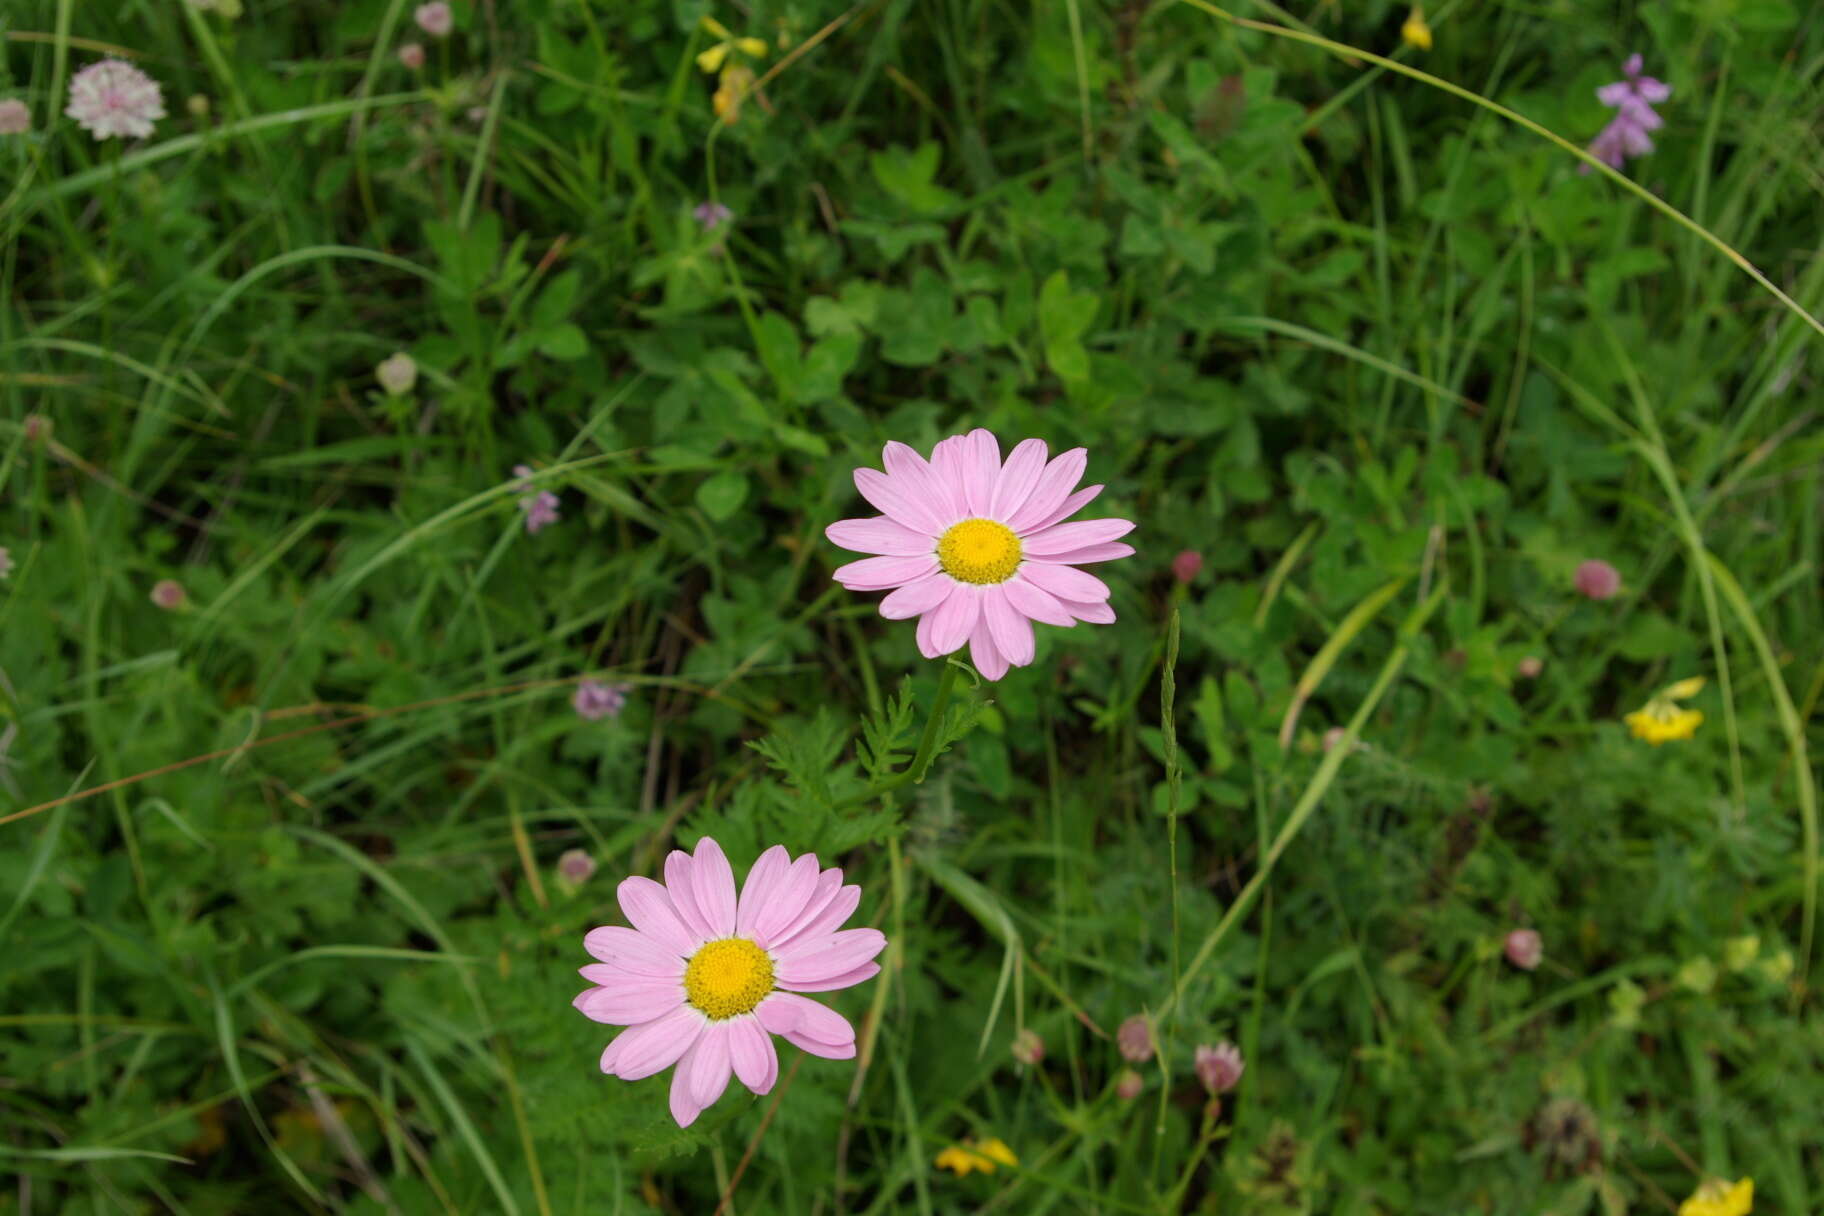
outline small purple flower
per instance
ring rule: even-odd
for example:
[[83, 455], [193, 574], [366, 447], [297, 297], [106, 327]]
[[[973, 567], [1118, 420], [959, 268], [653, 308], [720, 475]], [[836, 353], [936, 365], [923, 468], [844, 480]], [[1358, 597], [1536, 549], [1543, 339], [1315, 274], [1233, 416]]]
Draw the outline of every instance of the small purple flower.
[[1621, 585], [1621, 576], [1614, 566], [1600, 559], [1589, 559], [1579, 564], [1574, 575], [1574, 586], [1578, 592], [1593, 600], [1606, 600], [1618, 593]]
[[1213, 1048], [1207, 1045], [1197, 1045], [1194, 1054], [1194, 1069], [1201, 1083], [1213, 1094], [1219, 1094], [1233, 1089], [1239, 1082], [1245, 1068], [1245, 1063], [1240, 1049], [1233, 1043], [1225, 1040]]
[[1541, 936], [1535, 929], [1515, 928], [1504, 937], [1503, 948], [1508, 961], [1517, 968], [1530, 971], [1538, 967], [1543, 957], [1543, 945]]
[[733, 221], [734, 216], [731, 210], [720, 202], [706, 201], [694, 207], [692, 215], [705, 232], [710, 232], [722, 225]]
[[1124, 1020], [1118, 1028], [1116, 1038], [1118, 1047], [1123, 1057], [1132, 1062], [1139, 1063], [1150, 1059], [1155, 1048], [1150, 1024], [1144, 1014], [1135, 1014]]
[[597, 863], [589, 853], [582, 849], [570, 849], [561, 855], [557, 864], [558, 873], [564, 881], [574, 886], [579, 886], [588, 880], [596, 871]]
[[618, 717], [624, 707], [630, 686], [626, 684], [606, 685], [594, 680], [584, 680], [578, 685], [572, 700], [573, 707], [578, 715], [586, 720], [593, 721], [606, 717]]
[[170, 579], [163, 579], [156, 582], [149, 593], [150, 601], [156, 606], [167, 611], [174, 611], [184, 606], [188, 599], [186, 590], [178, 581]]
[[[1603, 104], [1616, 109], [1616, 115], [1589, 145], [1590, 153], [1611, 167], [1620, 169], [1628, 158], [1643, 156], [1654, 149], [1649, 133], [1660, 128], [1664, 122], [1651, 106], [1669, 99], [1672, 91], [1668, 85], [1654, 78], [1640, 75], [1643, 57], [1636, 52], [1623, 63], [1624, 79], [1601, 87], [1595, 93]], [[1591, 167], [1583, 163], [1579, 172], [1588, 173]]]
[[[518, 505], [524, 516], [524, 526], [528, 534], [535, 534], [543, 528], [559, 521], [559, 496], [550, 490], [530, 491], [518, 500]], [[514, 467], [513, 471], [516, 476], [525, 479], [532, 477], [535, 471], [529, 466], [522, 464]]]

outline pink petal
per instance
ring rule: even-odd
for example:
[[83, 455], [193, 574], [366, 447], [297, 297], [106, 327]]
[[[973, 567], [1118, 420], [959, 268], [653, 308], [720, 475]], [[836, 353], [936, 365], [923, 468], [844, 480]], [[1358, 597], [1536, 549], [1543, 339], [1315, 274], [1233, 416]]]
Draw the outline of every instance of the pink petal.
[[795, 985], [792, 991], [807, 992], [834, 991], [850, 987], [871, 978], [880, 972], [880, 966], [872, 961], [852, 970], [817, 981]]
[[700, 1108], [706, 1108], [722, 1097], [732, 1073], [729, 1033], [730, 1021], [710, 1022], [703, 1033], [690, 1057], [683, 1065], [692, 1102]]
[[673, 906], [698, 945], [715, 937], [708, 919], [701, 910], [696, 899], [693, 873], [694, 863], [689, 855], [680, 850], [673, 850], [668, 854], [664, 868], [666, 889]]
[[[955, 651], [967, 641], [979, 619], [981, 595], [978, 588], [970, 584], [956, 583], [943, 603], [922, 618], [919, 636], [921, 651], [927, 658], [936, 658]], [[930, 622], [928, 646], [924, 624]]]
[[811, 897], [819, 878], [819, 865], [815, 854], [806, 853], [797, 858], [778, 882], [759, 892], [760, 904], [749, 921], [753, 938], [763, 948], [768, 947], [775, 936], [799, 915], [807, 899]]
[[1603, 104], [1612, 107], [1618, 107], [1631, 96], [1632, 90], [1630, 83], [1626, 81], [1620, 81], [1601, 86], [1596, 91], [1596, 95]]
[[991, 509], [995, 484], [1000, 475], [1001, 465], [998, 442], [993, 434], [985, 429], [979, 428], [967, 434], [962, 471], [962, 484], [966, 508], [972, 518], [986, 516]]
[[909, 529], [935, 537], [945, 527], [932, 503], [916, 497], [907, 483], [889, 478], [887, 474], [865, 467], [854, 471], [855, 483], [861, 495], [878, 510]]
[[1062, 606], [1056, 597], [1023, 577], [1017, 576], [1000, 586], [1012, 607], [1030, 619], [1061, 627], [1073, 627], [1076, 621]]
[[1087, 460], [1087, 449], [1079, 447], [1062, 453], [1047, 465], [1031, 495], [1019, 509], [1006, 518], [1006, 525], [1017, 533], [1024, 535], [1049, 518], [1064, 502], [1085, 471]]
[[624, 1031], [609, 1044], [601, 1059], [601, 1071], [628, 1080], [636, 1080], [653, 1075], [674, 1063], [694, 1045], [707, 1024], [701, 1014], [681, 1002], [672, 1012]]
[[1004, 677], [1009, 667], [1007, 658], [994, 643], [985, 619], [977, 623], [970, 639], [970, 659], [982, 677], [991, 682], [997, 681]]
[[1071, 494], [1050, 514], [1031, 525], [1027, 531], [1035, 532], [1044, 530], [1064, 520], [1082, 508], [1099, 495], [1105, 486], [1098, 484], [1086, 487]]
[[942, 440], [933, 449], [930, 461], [933, 472], [945, 489], [944, 505], [947, 515], [953, 513], [953, 518], [959, 520], [969, 515], [968, 499], [964, 491], [966, 459], [969, 446], [967, 436], [957, 435]]
[[1631, 54], [1623, 63], [1622, 68], [1625, 76], [1632, 77], [1638, 76], [1644, 64], [1643, 56], [1636, 52]]
[[1005, 521], [1026, 504], [1040, 481], [1047, 463], [1047, 446], [1041, 439], [1031, 438], [1018, 444], [1008, 458], [997, 480], [991, 506], [991, 517], [997, 520]]
[[584, 945], [589, 953], [604, 963], [633, 974], [669, 978], [681, 977], [685, 967], [685, 955], [695, 948], [684, 934], [685, 947], [683, 951], [672, 950], [636, 930], [614, 926], [603, 926], [592, 930], [585, 936]]
[[1063, 608], [1078, 620], [1096, 624], [1108, 624], [1116, 621], [1116, 614], [1107, 602], [1083, 602], [1061, 599], [1060, 603]]
[[832, 868], [824, 870], [819, 874], [815, 885], [795, 915], [788, 921], [773, 932], [766, 948], [775, 952], [786, 943], [802, 935], [806, 926], [819, 917], [841, 890], [841, 869]]
[[781, 1036], [791, 1043], [810, 1054], [829, 1059], [841, 1060], [854, 1058], [856, 1054], [856, 1045], [852, 1040], [842, 1045], [830, 1045], [810, 1038], [799, 1032], [792, 1032]]
[[689, 956], [706, 939], [692, 927], [670, 897], [665, 887], [648, 878], [633, 876], [622, 880], [617, 889], [617, 896], [622, 910], [632, 925], [649, 940], [682, 958]]
[[572, 1004], [593, 1021], [618, 1025], [635, 1025], [648, 1022], [661, 1017], [684, 1002], [684, 988], [679, 980], [635, 979], [619, 976], [611, 987], [593, 987], [578, 995]]
[[900, 620], [922, 615], [943, 602], [956, 582], [940, 572], [901, 586], [888, 594], [879, 604], [880, 613], [885, 619]]
[[771, 1033], [785, 1036], [796, 1035], [829, 1045], [854, 1044], [855, 1032], [847, 1019], [821, 1003], [789, 992], [775, 991], [764, 999], [754, 1012], [764, 1029]]
[[1110, 518], [1057, 524], [1022, 538], [1022, 551], [1025, 556], [1038, 558], [1115, 540], [1131, 531], [1134, 526], [1132, 521]]
[[770, 1037], [757, 1019], [751, 1016], [740, 1016], [729, 1020], [729, 1042], [732, 1068], [737, 1078], [756, 1095], [768, 1094], [777, 1079], [778, 1067], [777, 1054]]
[[1071, 567], [1055, 565], [1035, 561], [1022, 563], [1020, 576], [1063, 600], [1094, 602], [1106, 601], [1110, 596], [1110, 590], [1100, 579]]
[[995, 647], [1009, 664], [1017, 667], [1029, 665], [1033, 660], [1035, 652], [1035, 641], [1030, 622], [1014, 608], [1002, 585], [990, 588], [983, 598], [983, 619]]
[[871, 960], [885, 947], [886, 939], [878, 929], [859, 928], [840, 931], [823, 936], [801, 937], [785, 948], [775, 951], [775, 981], [780, 987], [789, 989], [801, 984], [810, 984], [850, 971]]
[[960, 497], [953, 483], [942, 477], [913, 449], [904, 443], [888, 442], [883, 449], [883, 460], [888, 474], [899, 484], [906, 487], [910, 495], [930, 507], [940, 525], [946, 527], [962, 518]]
[[853, 914], [859, 904], [860, 887], [855, 884], [841, 885], [841, 870], [828, 870], [820, 879], [820, 887], [834, 875], [834, 888], [829, 899], [820, 904], [814, 900], [807, 906], [807, 914], [779, 935], [772, 948], [781, 948], [801, 937], [824, 935], [835, 931]]
[[732, 868], [721, 848], [711, 837], [704, 836], [699, 841], [693, 857], [693, 885], [698, 907], [706, 917], [713, 935], [718, 938], [729, 937], [735, 931], [737, 903]]
[[1642, 77], [1635, 82], [1637, 96], [1643, 101], [1650, 104], [1657, 104], [1668, 100], [1673, 93], [1670, 86], [1654, 78]]
[[752, 938], [754, 924], [769, 892], [783, 881], [790, 868], [790, 855], [783, 845], [774, 845], [763, 852], [750, 870], [743, 884], [738, 901], [735, 933], [741, 936]]
[[671, 1081], [669, 1099], [670, 1111], [680, 1128], [688, 1127], [694, 1122], [704, 1108], [691, 1098], [688, 1071], [686, 1065], [690, 1056], [686, 1056], [674, 1073]]
[[[624, 984], [640, 986], [670, 984], [682, 992], [683, 960], [675, 960], [679, 965], [677, 973], [669, 975], [658, 975], [632, 972], [613, 964], [590, 964], [579, 968], [579, 974], [592, 984], [605, 987], [611, 987]], [[636, 1019], [643, 1022], [651, 1018]]]
[[861, 553], [907, 556], [933, 552], [934, 538], [905, 527], [884, 516], [836, 521], [826, 529], [826, 538], [840, 547]]
[[938, 569], [935, 552], [920, 556], [880, 556], [866, 558], [840, 566], [833, 574], [833, 578], [850, 590], [861, 591], [887, 590], [925, 577]]
[[1054, 565], [1077, 565], [1112, 560], [1132, 556], [1135, 551], [1133, 547], [1123, 542], [1106, 542], [1063, 553], [1049, 555], [1035, 560]]

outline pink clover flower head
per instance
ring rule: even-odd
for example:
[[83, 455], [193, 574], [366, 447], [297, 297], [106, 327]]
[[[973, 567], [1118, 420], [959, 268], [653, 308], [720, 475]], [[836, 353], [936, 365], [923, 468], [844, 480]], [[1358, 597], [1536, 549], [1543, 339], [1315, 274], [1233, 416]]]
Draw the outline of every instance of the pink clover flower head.
[[1579, 564], [1574, 575], [1574, 586], [1579, 593], [1593, 600], [1606, 600], [1618, 593], [1621, 583], [1620, 575], [1613, 565], [1599, 559], [1589, 559]]
[[627, 692], [631, 686], [624, 684], [605, 684], [592, 680], [583, 680], [578, 685], [572, 699], [572, 706], [579, 716], [589, 721], [618, 717], [625, 705]]
[[149, 598], [154, 605], [167, 611], [174, 611], [184, 606], [187, 601], [187, 591], [178, 581], [170, 579], [163, 579], [156, 582], [150, 591]]
[[1173, 575], [1179, 583], [1189, 585], [1201, 571], [1203, 566], [1203, 559], [1197, 551], [1188, 549], [1177, 554], [1172, 563]]
[[1117, 1077], [1115, 1085], [1115, 1092], [1119, 1098], [1130, 1101], [1138, 1096], [1144, 1088], [1144, 1080], [1138, 1072], [1130, 1068], [1125, 1068]]
[[1145, 1014], [1136, 1014], [1125, 1019], [1117, 1029], [1116, 1039], [1118, 1048], [1122, 1056], [1131, 1062], [1140, 1063], [1150, 1059], [1155, 1048], [1149, 1021]]
[[1506, 935], [1503, 946], [1506, 958], [1515, 967], [1529, 971], [1536, 969], [1543, 957], [1543, 947], [1541, 935], [1535, 930], [1517, 927]]
[[1135, 550], [1117, 539], [1134, 528], [1130, 520], [1110, 519], [1064, 522], [1101, 492], [1101, 484], [1073, 491], [1087, 466], [1087, 450], [1077, 447], [1048, 460], [1045, 442], [1027, 438], [1002, 462], [998, 439], [984, 428], [938, 442], [928, 461], [904, 443], [887, 442], [883, 455], [885, 472], [863, 467], [853, 473], [858, 490], [883, 515], [832, 523], [825, 535], [841, 548], [875, 555], [839, 567], [833, 578], [852, 591], [891, 591], [880, 603], [880, 614], [889, 619], [919, 618], [916, 635], [922, 655], [936, 659], [969, 644], [973, 663], [986, 680], [1000, 680], [1011, 666], [1029, 666], [1035, 655], [1034, 621], [1070, 628], [1078, 621], [1103, 624], [1115, 621], [1108, 585], [1077, 566], [1130, 556]]
[[732, 1074], [757, 1096], [769, 1093], [778, 1076], [774, 1035], [824, 1059], [850, 1059], [856, 1054], [855, 1030], [844, 1016], [802, 994], [845, 989], [875, 976], [886, 937], [874, 928], [839, 929], [859, 905], [860, 887], [843, 884], [841, 869], [821, 869], [814, 853], [794, 857], [776, 844], [756, 860], [737, 896], [732, 868], [717, 843], [706, 835], [692, 854], [673, 850], [666, 862], [663, 883], [635, 875], [619, 883], [618, 900], [632, 927], [601, 926], [587, 933], [583, 944], [599, 962], [580, 971], [592, 985], [572, 1003], [594, 1021], [629, 1027], [610, 1043], [600, 1059], [601, 1071], [625, 1080], [640, 1080], [675, 1065], [670, 1091], [670, 1113], [685, 1128], [723, 1095]]
[[1245, 1069], [1245, 1062], [1239, 1047], [1226, 1040], [1213, 1047], [1198, 1044], [1194, 1053], [1194, 1070], [1199, 1080], [1210, 1093], [1219, 1094], [1234, 1089], [1239, 1082]]
[[573, 885], [579, 886], [593, 876], [597, 868], [597, 861], [584, 849], [570, 849], [561, 855], [557, 864], [558, 873], [563, 880]]
[[[559, 521], [560, 498], [554, 491], [540, 490], [527, 493], [518, 500], [518, 505], [524, 516], [524, 525], [527, 534], [535, 534], [545, 527]], [[514, 474], [523, 479], [532, 477], [535, 471], [528, 465], [521, 464], [514, 467]]]
[[412, 42], [401, 45], [396, 53], [400, 63], [409, 70], [416, 71], [422, 69], [426, 60], [425, 48], [420, 43]]
[[98, 141], [114, 137], [145, 137], [152, 135], [154, 122], [166, 116], [160, 85], [134, 65], [115, 59], [105, 59], [84, 67], [71, 78], [68, 104], [64, 112]]
[[[1668, 100], [1672, 92], [1671, 87], [1654, 78], [1641, 75], [1642, 56], [1636, 52], [1623, 63], [1624, 79], [1600, 87], [1595, 94], [1603, 104], [1616, 110], [1616, 115], [1589, 145], [1589, 153], [1613, 168], [1621, 169], [1628, 158], [1643, 156], [1654, 149], [1649, 133], [1660, 128], [1664, 122], [1651, 106]], [[1589, 173], [1589, 165], [1582, 164], [1579, 172]]]
[[453, 14], [450, 4], [437, 0], [436, 2], [421, 4], [414, 11], [414, 20], [421, 30], [428, 35], [439, 39], [448, 37], [453, 30]]
[[719, 202], [706, 201], [697, 205], [693, 210], [692, 215], [703, 231], [709, 232], [724, 224], [732, 222], [734, 215], [730, 209]]
[[0, 102], [0, 135], [23, 134], [31, 129], [31, 113], [27, 104], [19, 99], [7, 99]]
[[1018, 1031], [1011, 1046], [1011, 1053], [1015, 1060], [1023, 1065], [1034, 1066], [1041, 1062], [1045, 1053], [1045, 1045], [1043, 1039], [1034, 1031], [1028, 1028]]

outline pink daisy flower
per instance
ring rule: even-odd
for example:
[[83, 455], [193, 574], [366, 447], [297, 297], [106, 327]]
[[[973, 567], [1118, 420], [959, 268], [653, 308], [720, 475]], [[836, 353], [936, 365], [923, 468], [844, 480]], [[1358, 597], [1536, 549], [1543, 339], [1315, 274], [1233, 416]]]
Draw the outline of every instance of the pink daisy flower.
[[800, 993], [840, 990], [878, 974], [874, 959], [887, 942], [875, 928], [839, 929], [860, 903], [860, 887], [842, 884], [841, 869], [820, 870], [814, 853], [792, 858], [782, 845], [766, 849], [749, 872], [737, 899], [732, 869], [717, 842], [705, 836], [691, 856], [675, 849], [666, 860], [664, 884], [637, 875], [621, 881], [617, 898], [633, 928], [602, 926], [586, 934], [584, 945], [601, 962], [580, 969], [593, 986], [575, 998], [574, 1006], [595, 1021], [629, 1027], [610, 1043], [599, 1061], [603, 1072], [629, 1081], [649, 1077], [675, 1064], [669, 1106], [679, 1126], [688, 1126], [722, 1095], [732, 1074], [757, 1095], [769, 1093], [779, 1074], [773, 1034], [824, 1059], [848, 1059], [856, 1055], [855, 1032], [846, 1018]]
[[833, 577], [852, 591], [891, 591], [879, 605], [886, 619], [918, 618], [917, 639], [921, 653], [935, 659], [969, 643], [974, 664], [985, 678], [998, 681], [1011, 666], [1028, 666], [1035, 656], [1034, 621], [1071, 628], [1079, 621], [1113, 623], [1109, 586], [1076, 566], [1130, 556], [1135, 550], [1117, 540], [1134, 528], [1131, 521], [1110, 518], [1063, 523], [1101, 492], [1101, 484], [1073, 491], [1086, 468], [1087, 450], [1077, 447], [1049, 460], [1043, 440], [1025, 439], [1002, 463], [998, 440], [984, 428], [938, 442], [928, 462], [906, 444], [889, 441], [883, 451], [884, 472], [862, 467], [853, 474], [859, 492], [884, 515], [836, 522], [825, 531], [831, 542], [853, 551], [879, 555], [846, 564]]
[[134, 65], [115, 59], [105, 59], [84, 67], [71, 78], [66, 114], [99, 141], [114, 137], [147, 137], [153, 133], [155, 121], [166, 116], [160, 85]]

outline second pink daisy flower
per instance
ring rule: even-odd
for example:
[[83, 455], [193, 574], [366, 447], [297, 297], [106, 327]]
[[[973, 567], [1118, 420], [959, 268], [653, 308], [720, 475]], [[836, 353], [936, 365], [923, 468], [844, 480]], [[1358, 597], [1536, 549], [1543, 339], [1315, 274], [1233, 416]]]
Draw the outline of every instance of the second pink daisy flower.
[[1086, 468], [1087, 449], [1075, 448], [1049, 460], [1045, 442], [1031, 438], [1018, 444], [1003, 463], [997, 438], [984, 428], [938, 442], [928, 461], [904, 443], [888, 442], [883, 449], [884, 472], [860, 468], [853, 474], [860, 494], [883, 515], [835, 522], [825, 534], [842, 548], [876, 555], [839, 567], [833, 577], [852, 591], [890, 591], [879, 606], [886, 619], [918, 618], [917, 639], [921, 653], [934, 659], [969, 644], [974, 665], [989, 680], [999, 680], [1011, 666], [1029, 666], [1036, 652], [1032, 621], [1071, 628], [1076, 622], [1113, 623], [1108, 585], [1076, 567], [1133, 555], [1132, 547], [1118, 540], [1135, 526], [1122, 518], [1064, 522], [1101, 492], [1101, 484], [1075, 489]]

